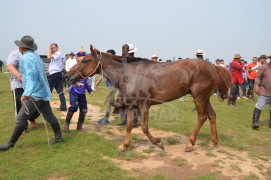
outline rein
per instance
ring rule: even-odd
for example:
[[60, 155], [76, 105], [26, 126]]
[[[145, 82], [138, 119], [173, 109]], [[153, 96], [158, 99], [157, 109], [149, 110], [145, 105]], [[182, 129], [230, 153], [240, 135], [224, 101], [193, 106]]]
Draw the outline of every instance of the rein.
[[84, 79], [91, 76], [95, 73], [99, 66], [100, 64], [101, 68], [102, 76], [103, 79], [103, 70], [101, 62], [102, 56], [101, 51], [100, 54], [100, 60], [99, 60], [97, 65], [93, 71], [88, 75], [85, 77], [84, 77], [76, 67], [74, 67], [76, 71], [80, 76], [81, 77]]

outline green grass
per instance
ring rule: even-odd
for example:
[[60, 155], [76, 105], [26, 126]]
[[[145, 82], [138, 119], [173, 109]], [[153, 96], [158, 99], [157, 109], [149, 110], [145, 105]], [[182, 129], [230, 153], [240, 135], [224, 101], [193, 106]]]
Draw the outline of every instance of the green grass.
[[[211, 96], [211, 103], [217, 115], [217, 130], [220, 145], [227, 146], [239, 150], [248, 151], [251, 155], [256, 157], [265, 156], [271, 156], [271, 138], [270, 133], [271, 129], [268, 127], [269, 123], [269, 112], [268, 107], [265, 107], [261, 114], [259, 123], [260, 127], [257, 131], [251, 128], [252, 124], [252, 116], [256, 101], [242, 99], [237, 101], [237, 106], [233, 107], [231, 106], [227, 106], [227, 101], [221, 102], [218, 100], [217, 96]], [[195, 127], [197, 122], [197, 112], [191, 112], [194, 106], [192, 98], [189, 94], [186, 98], [186, 102], [180, 102], [177, 100], [157, 106], [153, 106], [150, 111], [150, 115], [149, 126], [161, 130], [171, 131], [189, 136]], [[207, 120], [201, 129], [196, 139], [202, 140], [201, 145], [207, 145], [210, 140], [210, 122]]]
[[[26, 135], [22, 135], [13, 149], [4, 152], [0, 152], [1, 159], [0, 168], [1, 179], [47, 179], [51, 178], [78, 179], [119, 179], [120, 176], [123, 179], [134, 179], [127, 174], [127, 172], [120, 169], [110, 161], [103, 158], [105, 156], [113, 158], [117, 158], [121, 156], [117, 150], [117, 144], [111, 141], [106, 140], [102, 137], [94, 133], [80, 132], [72, 131], [68, 133], [62, 133], [66, 143], [54, 145], [52, 145], [50, 149], [47, 144], [47, 137], [45, 128], [41, 116], [37, 121], [39, 124], [37, 128], [30, 128]], [[12, 94], [10, 90], [9, 78], [10, 74], [0, 73], [0, 94], [2, 98], [0, 105], [0, 143], [6, 143], [13, 131], [15, 124], [14, 110], [13, 105]], [[49, 138], [53, 140], [53, 133], [50, 126], [47, 124], [49, 131]], [[60, 114], [56, 111], [55, 113], [61, 124], [61, 129], [63, 129], [63, 120], [60, 120]]]

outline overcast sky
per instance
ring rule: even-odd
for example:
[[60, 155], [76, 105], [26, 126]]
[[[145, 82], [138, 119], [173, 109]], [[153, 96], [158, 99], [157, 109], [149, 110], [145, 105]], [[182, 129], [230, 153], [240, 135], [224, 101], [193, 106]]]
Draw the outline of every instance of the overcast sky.
[[49, 43], [58, 43], [60, 51], [64, 54], [72, 52], [76, 52], [83, 46], [88, 53], [89, 51], [89, 44], [93, 44], [98, 50], [105, 51], [112, 48], [119, 54], [121, 54], [121, 48], [124, 43], [132, 43], [138, 50], [135, 55], [140, 57], [150, 58], [154, 53], [164, 60], [176, 58], [180, 57], [185, 58], [194, 58], [196, 49], [203, 49], [206, 53], [205, 57], [214, 60], [218, 58], [222, 58], [229, 62], [235, 53], [240, 53], [244, 58], [250, 62], [253, 56], [259, 56], [263, 54], [271, 55], [271, 0], [158, 0], [101, 0], [97, 1], [87, 0], [0, 0], [0, 16], [1, 20], [0, 33], [1, 46], [0, 59], [5, 61], [9, 53], [13, 50], [17, 48], [13, 41], [20, 40], [22, 36], [29, 35], [33, 37], [38, 46], [38, 54], [46, 54]]

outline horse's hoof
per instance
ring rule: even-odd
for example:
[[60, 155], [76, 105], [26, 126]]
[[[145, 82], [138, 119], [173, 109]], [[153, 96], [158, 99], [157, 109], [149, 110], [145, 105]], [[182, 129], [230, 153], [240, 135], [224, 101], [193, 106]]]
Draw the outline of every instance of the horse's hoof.
[[192, 152], [193, 150], [193, 146], [187, 146], [186, 145], [185, 152]]
[[211, 150], [210, 151], [215, 149], [215, 144], [214, 146], [211, 142], [209, 145], [208, 143], [207, 150]]
[[165, 148], [162, 142], [160, 142], [155, 145], [163, 150], [165, 150]]
[[118, 149], [120, 152], [125, 152], [128, 148], [123, 144], [119, 146]]

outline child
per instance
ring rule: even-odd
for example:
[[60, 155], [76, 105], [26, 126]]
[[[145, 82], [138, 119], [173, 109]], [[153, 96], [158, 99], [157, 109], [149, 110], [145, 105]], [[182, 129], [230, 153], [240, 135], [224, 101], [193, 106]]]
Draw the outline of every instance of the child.
[[[74, 113], [78, 110], [78, 106], [80, 111], [77, 126], [77, 130], [81, 131], [83, 129], [82, 125], [83, 125], [88, 108], [87, 109], [87, 104], [85, 92], [87, 90], [91, 95], [92, 96], [93, 95], [91, 87], [89, 83], [88, 78], [86, 78], [80, 81], [75, 84], [71, 84], [68, 89], [70, 101], [70, 105], [72, 105], [68, 108], [68, 112], [66, 118], [64, 127], [64, 131], [69, 131], [69, 125]], [[85, 51], [82, 49], [76, 54], [76, 58], [77, 62], [81, 62], [83, 58], [87, 55]]]

